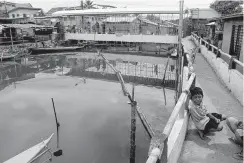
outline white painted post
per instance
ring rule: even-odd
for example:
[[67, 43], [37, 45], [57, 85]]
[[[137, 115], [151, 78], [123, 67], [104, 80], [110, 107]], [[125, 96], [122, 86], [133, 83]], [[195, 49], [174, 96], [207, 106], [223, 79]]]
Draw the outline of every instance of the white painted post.
[[148, 158], [146, 163], [156, 163], [160, 156], [160, 154], [161, 152], [159, 148], [154, 148], [150, 154]]

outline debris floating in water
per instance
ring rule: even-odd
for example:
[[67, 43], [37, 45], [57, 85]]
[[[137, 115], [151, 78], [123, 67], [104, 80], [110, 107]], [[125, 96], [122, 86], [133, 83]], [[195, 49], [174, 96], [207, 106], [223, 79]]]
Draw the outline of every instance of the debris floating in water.
[[76, 86], [82, 82], [85, 84], [86, 84], [86, 79], [84, 77], [83, 80], [75, 84], [75, 86]]

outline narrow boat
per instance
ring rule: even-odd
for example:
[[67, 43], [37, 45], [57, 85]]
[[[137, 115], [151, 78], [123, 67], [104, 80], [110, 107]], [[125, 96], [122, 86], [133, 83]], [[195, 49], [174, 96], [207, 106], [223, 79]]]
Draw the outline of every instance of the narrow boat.
[[42, 54], [51, 53], [55, 53], [66, 52], [70, 52], [79, 51], [83, 49], [85, 47], [58, 47], [54, 48], [30, 48], [29, 50], [32, 55]]
[[36, 145], [17, 155], [2, 163], [33, 163], [40, 159], [39, 158], [38, 156], [45, 152], [47, 149], [48, 151], [48, 145], [52, 138], [54, 134], [53, 132], [50, 137]]

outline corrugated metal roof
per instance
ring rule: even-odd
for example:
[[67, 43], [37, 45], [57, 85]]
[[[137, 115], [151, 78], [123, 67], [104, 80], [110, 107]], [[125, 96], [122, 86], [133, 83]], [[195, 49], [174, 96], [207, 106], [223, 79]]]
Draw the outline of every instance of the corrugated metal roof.
[[8, 13], [12, 12], [16, 10], [24, 9], [31, 10], [43, 10], [41, 8], [37, 8], [27, 7], [15, 7], [17, 8], [13, 8], [13, 9], [8, 11]]
[[168, 8], [115, 8], [111, 9], [99, 9], [81, 10], [75, 10], [59, 11], [52, 14], [54, 16], [71, 15], [100, 15], [117, 14], [179, 14], [179, 10], [174, 10], [176, 9], [171, 10]]
[[237, 14], [226, 15], [221, 17], [221, 19], [228, 19], [241, 17], [240, 18], [242, 17], [243, 19], [243, 13], [235, 13]]
[[216, 18], [221, 16], [221, 14], [220, 14], [216, 11], [214, 9], [208, 8], [204, 9], [198, 8], [194, 9], [190, 9], [192, 10], [192, 19], [209, 19]]
[[55, 12], [64, 10], [68, 7], [54, 7], [56, 8], [52, 8], [45, 14], [47, 15], [51, 15]]

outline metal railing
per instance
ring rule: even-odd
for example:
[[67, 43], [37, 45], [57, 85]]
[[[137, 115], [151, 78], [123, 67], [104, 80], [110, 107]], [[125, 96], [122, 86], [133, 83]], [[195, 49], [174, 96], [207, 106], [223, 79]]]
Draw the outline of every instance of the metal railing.
[[210, 51], [214, 54], [215, 54], [217, 58], [221, 58], [222, 59], [228, 64], [230, 69], [235, 69], [241, 73], [242, 75], [243, 73], [243, 63], [238, 60], [233, 56], [231, 56], [231, 55], [224, 52], [222, 50], [215, 46], [209, 43], [209, 42], [198, 36], [194, 33], [193, 32], [191, 36], [200, 44], [198, 45], [202, 45], [204, 46]]
[[[173, 88], [173, 87], [175, 83], [175, 67], [167, 67], [166, 69], [165, 65], [159, 64], [155, 64], [135, 62], [130, 61], [118, 60], [109, 60], [109, 64], [110, 62], [117, 70], [121, 72], [121, 74], [125, 79], [126, 82], [133, 82], [138, 83], [138, 82], [155, 84], [155, 86], [166, 85], [166, 87]], [[76, 65], [75, 67], [71, 68], [71, 71], [67, 74], [71, 75], [80, 76], [86, 76], [86, 77], [103, 79], [112, 80], [116, 80], [116, 76], [114, 76], [114, 71], [101, 60], [100, 59], [86, 58], [80, 58], [76, 59], [68, 59], [68, 63], [69, 62]]]

